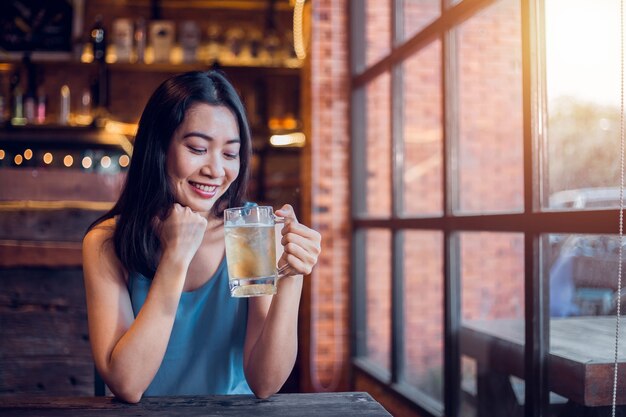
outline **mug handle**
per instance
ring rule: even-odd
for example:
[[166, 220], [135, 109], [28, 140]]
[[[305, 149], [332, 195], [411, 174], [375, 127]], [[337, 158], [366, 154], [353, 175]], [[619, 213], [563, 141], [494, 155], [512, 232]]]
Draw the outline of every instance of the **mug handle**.
[[284, 278], [291, 275], [292, 270], [288, 263], [277, 269], [277, 280]]
[[[286, 264], [277, 269], [277, 281], [280, 279], [291, 275], [290, 272], [293, 272], [291, 268], [288, 264]], [[284, 224], [285, 222], [285, 218], [274, 215], [273, 216], [273, 217], [275, 224]]]

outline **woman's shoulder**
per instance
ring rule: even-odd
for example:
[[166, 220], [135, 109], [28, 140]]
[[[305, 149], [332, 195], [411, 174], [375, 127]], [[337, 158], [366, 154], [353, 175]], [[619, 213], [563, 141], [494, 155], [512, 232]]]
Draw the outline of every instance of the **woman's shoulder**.
[[112, 238], [115, 230], [116, 222], [116, 218], [110, 218], [104, 220], [100, 222], [95, 225], [88, 231], [83, 240], [83, 244], [88, 243], [103, 243], [108, 240]]
[[92, 227], [85, 236], [82, 243], [83, 259], [83, 267], [91, 265], [97, 266], [100, 273], [104, 270], [108, 269], [127, 280], [127, 274], [115, 252], [115, 247], [113, 239], [116, 223], [115, 218], [106, 219]]
[[83, 239], [82, 245], [83, 255], [91, 253], [96, 254], [103, 254], [108, 257], [116, 258], [115, 253], [113, 237], [115, 231], [116, 223], [115, 218], [110, 218], [102, 221], [93, 226], [86, 234]]

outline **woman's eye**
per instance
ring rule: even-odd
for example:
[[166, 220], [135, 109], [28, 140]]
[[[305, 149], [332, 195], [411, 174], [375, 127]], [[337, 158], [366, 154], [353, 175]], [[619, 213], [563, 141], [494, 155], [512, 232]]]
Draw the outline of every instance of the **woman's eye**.
[[238, 153], [225, 153], [224, 156], [228, 159], [236, 159], [238, 157]]
[[197, 148], [190, 146], [188, 146], [188, 149], [192, 152], [196, 154], [202, 154], [206, 152], [206, 149], [202, 148]]

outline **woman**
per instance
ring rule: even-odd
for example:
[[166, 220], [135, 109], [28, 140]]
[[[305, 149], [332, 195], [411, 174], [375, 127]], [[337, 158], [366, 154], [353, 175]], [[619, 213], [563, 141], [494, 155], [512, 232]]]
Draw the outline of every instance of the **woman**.
[[290, 205], [285, 205], [275, 214], [286, 219], [279, 249], [279, 266], [288, 265], [292, 275], [279, 280], [278, 295], [244, 299], [230, 298], [225, 267], [223, 209], [243, 205], [251, 151], [251, 140], [244, 108], [233, 86], [217, 71], [185, 73], [171, 78], [160, 85], [149, 100], [140, 120], [132, 160], [124, 188], [116, 205], [91, 226], [83, 241], [83, 264], [91, 345], [97, 370], [111, 391], [123, 401], [138, 402], [143, 395], [226, 394], [252, 393], [263, 399], [279, 391], [293, 367], [297, 351], [297, 319], [303, 276], [310, 273], [320, 252], [320, 234], [299, 223]]

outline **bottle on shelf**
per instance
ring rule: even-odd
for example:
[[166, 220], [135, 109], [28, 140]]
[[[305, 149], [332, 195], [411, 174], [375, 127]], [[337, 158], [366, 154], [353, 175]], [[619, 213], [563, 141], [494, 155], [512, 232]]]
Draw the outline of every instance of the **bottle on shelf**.
[[27, 52], [23, 58], [23, 64], [26, 70], [27, 76], [27, 84], [25, 93], [23, 97], [23, 107], [24, 117], [29, 124], [35, 123], [36, 119], [35, 115], [36, 113], [36, 101], [37, 79], [37, 69], [35, 65], [32, 61], [29, 54]]
[[101, 15], [97, 15], [95, 23], [90, 33], [90, 37], [93, 51], [94, 62], [98, 63], [96, 76], [91, 85], [91, 99], [93, 115], [93, 122], [97, 124], [106, 118], [107, 114], [108, 100], [108, 72], [106, 63], [107, 37], [107, 33], [103, 24]]
[[23, 116], [23, 96], [21, 86], [21, 70], [19, 67], [10, 73], [9, 82], [9, 95], [6, 106], [8, 111], [7, 120], [11, 125], [21, 125], [25, 124], [25, 120]]
[[114, 51], [115, 51], [114, 55], [116, 62], [130, 62], [132, 57], [132, 53], [134, 33], [133, 21], [129, 18], [116, 18], [113, 22], [112, 39], [113, 37]]
[[35, 96], [28, 92], [24, 97], [23, 104], [24, 119], [25, 118], [27, 123], [30, 124], [34, 123], [36, 120], [35, 113], [36, 115], [36, 102]]
[[183, 53], [183, 57], [182, 61], [186, 63], [192, 63], [197, 61], [197, 50], [200, 44], [200, 38], [201, 36], [200, 27], [197, 22], [190, 20], [186, 20], [181, 23], [179, 33], [179, 42], [182, 48]]
[[147, 35], [146, 22], [144, 18], [140, 17], [136, 22], [134, 36], [135, 42], [135, 46], [136, 62], [141, 63], [145, 62], [146, 41]]
[[66, 85], [62, 85], [60, 92], [60, 104], [59, 119], [58, 121], [60, 125], [65, 125], [69, 124], [70, 118], [70, 88]]
[[90, 38], [92, 45], [93, 51], [94, 61], [104, 63], [106, 56], [106, 34], [105, 29], [102, 22], [102, 17], [103, 16], [99, 15], [96, 17], [96, 21], [90, 32]]
[[39, 124], [44, 124], [46, 121], [46, 105], [47, 100], [45, 94], [41, 90], [38, 95], [36, 113], [36, 122]]
[[13, 109], [11, 121], [11, 124], [15, 126], [22, 126], [26, 124], [26, 118], [24, 117], [23, 96], [22, 90], [18, 85], [13, 92]]

